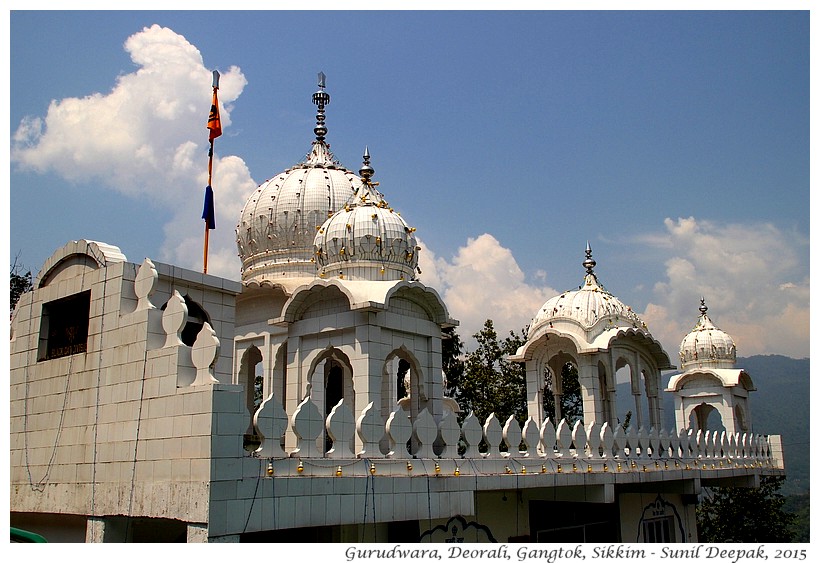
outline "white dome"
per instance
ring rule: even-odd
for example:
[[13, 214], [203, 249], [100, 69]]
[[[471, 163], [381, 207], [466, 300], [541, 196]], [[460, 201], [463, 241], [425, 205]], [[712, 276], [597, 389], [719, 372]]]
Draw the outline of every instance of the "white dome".
[[578, 324], [587, 332], [597, 325], [602, 330], [615, 327], [632, 327], [646, 330], [646, 325], [634, 311], [609, 292], [599, 283], [593, 269], [596, 263], [591, 257], [591, 250], [587, 244], [586, 259], [583, 264], [587, 270], [583, 284], [576, 290], [567, 291], [548, 300], [541, 308], [532, 321], [528, 334], [532, 336], [543, 326], [567, 321]]
[[261, 184], [249, 198], [242, 210], [236, 230], [236, 237], [241, 265], [242, 281], [276, 280], [285, 277], [316, 277], [316, 266], [314, 262], [313, 243], [317, 230], [328, 217], [343, 207], [361, 185], [361, 181], [355, 173], [344, 168], [335, 160], [324, 137], [327, 132], [324, 122], [324, 107], [329, 101], [329, 95], [321, 90], [313, 95], [313, 100], [319, 107], [315, 132], [317, 137], [304, 161]]
[[373, 172], [369, 165], [369, 156], [366, 151], [364, 165], [361, 171], [363, 181], [356, 193], [344, 207], [325, 221], [316, 234], [313, 245], [320, 276], [372, 281], [413, 280], [417, 269], [419, 247], [414, 233], [415, 229], [408, 226], [402, 217], [390, 207], [370, 181]]
[[731, 336], [714, 325], [706, 312], [708, 310], [702, 298], [700, 308], [701, 314], [695, 327], [683, 339], [680, 346], [680, 352], [681, 370], [695, 365], [710, 368], [729, 368], [734, 366], [736, 361], [736, 346]]
[[242, 263], [242, 280], [300, 276], [315, 277], [317, 267], [313, 261], [313, 240], [318, 229], [327, 218], [349, 201], [361, 183], [356, 175], [333, 162], [329, 147], [323, 142], [316, 141], [308, 158], [302, 163], [261, 184], [248, 200], [242, 210], [237, 228], [237, 242]]

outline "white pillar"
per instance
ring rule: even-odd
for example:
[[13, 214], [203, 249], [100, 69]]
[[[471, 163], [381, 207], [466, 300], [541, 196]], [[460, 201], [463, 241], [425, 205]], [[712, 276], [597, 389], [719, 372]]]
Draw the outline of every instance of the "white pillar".
[[602, 423], [603, 417], [603, 413], [601, 399], [598, 388], [599, 384], [597, 370], [593, 356], [583, 356], [579, 358], [578, 373], [582, 400], [585, 424], [590, 424], [594, 422]]
[[525, 363], [526, 369], [526, 385], [528, 412], [528, 416], [532, 417], [539, 425], [544, 421], [545, 415], [543, 407], [544, 402], [543, 397], [545, 390], [544, 378], [540, 373], [537, 360], [531, 360]]

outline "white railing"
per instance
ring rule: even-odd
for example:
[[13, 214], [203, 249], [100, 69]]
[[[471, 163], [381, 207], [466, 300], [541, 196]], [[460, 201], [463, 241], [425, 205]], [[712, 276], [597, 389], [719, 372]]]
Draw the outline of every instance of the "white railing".
[[[502, 425], [493, 413], [482, 424], [471, 412], [460, 426], [454, 414], [445, 414], [438, 423], [427, 409], [422, 410], [412, 422], [406, 411], [399, 407], [383, 420], [371, 401], [356, 417], [342, 399], [325, 419], [308, 395], [289, 417], [275, 396], [271, 396], [260, 405], [253, 418], [254, 428], [262, 443], [253, 455], [271, 460], [295, 459], [328, 460], [323, 465], [332, 465], [332, 460], [343, 460], [390, 461], [405, 460], [409, 468], [412, 460], [451, 460], [456, 468], [473, 468], [480, 473], [541, 471], [644, 471], [660, 469], [721, 469], [765, 467], [783, 470], [783, 454], [780, 436], [770, 435], [682, 430], [678, 433], [654, 429], [613, 427], [595, 422], [584, 426], [577, 421], [572, 427], [563, 419], [556, 427], [548, 418], [539, 423], [530, 417], [522, 428], [513, 416]], [[185, 376], [178, 374], [179, 387], [218, 384], [213, 372], [221, 343], [210, 325], [206, 322], [191, 349], [191, 361], [195, 370]], [[162, 328], [165, 335], [165, 347], [181, 346], [180, 334], [187, 319], [187, 309], [183, 297], [175, 290], [162, 313]], [[153, 266], [147, 258], [138, 275], [148, 281], [135, 290], [139, 300], [137, 310], [155, 308], [148, 299], [153, 281]], [[296, 438], [296, 446], [284, 451], [282, 438], [289, 429]], [[325, 450], [324, 431], [333, 445]]]
[[[617, 427], [595, 423], [584, 426], [578, 421], [571, 427], [564, 419], [556, 427], [548, 418], [540, 424], [530, 417], [522, 428], [513, 416], [503, 424], [491, 414], [482, 425], [471, 412], [459, 426], [455, 415], [448, 413], [437, 423], [426, 408], [411, 422], [407, 412], [398, 408], [384, 421], [370, 402], [355, 419], [351, 409], [341, 400], [325, 420], [317, 405], [307, 397], [289, 417], [276, 398], [271, 395], [254, 414], [254, 428], [263, 441], [254, 455], [271, 460], [286, 458], [297, 460], [327, 460], [319, 465], [335, 466], [338, 460], [401, 461], [411, 468], [413, 460], [434, 460], [437, 473], [445, 460], [454, 460], [456, 475], [465, 471], [513, 473], [540, 472], [606, 472], [692, 469], [783, 468], [779, 437], [745, 433], [733, 434], [685, 430], [677, 434], [673, 432]], [[286, 452], [282, 445], [282, 437], [289, 428], [295, 436], [297, 445]], [[324, 446], [324, 429], [332, 445], [326, 452]], [[380, 448], [379, 442], [391, 444], [387, 453]]]

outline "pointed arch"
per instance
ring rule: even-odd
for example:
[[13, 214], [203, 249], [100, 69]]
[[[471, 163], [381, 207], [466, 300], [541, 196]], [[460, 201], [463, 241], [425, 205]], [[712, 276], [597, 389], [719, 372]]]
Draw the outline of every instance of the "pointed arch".
[[[346, 405], [354, 412], [356, 412], [356, 400], [353, 379], [353, 368], [349, 357], [338, 348], [329, 345], [311, 360], [307, 381], [311, 399], [317, 406], [325, 419], [340, 400], [344, 400]], [[322, 451], [327, 452], [331, 444], [327, 431], [324, 427], [321, 439], [324, 446]]]
[[390, 378], [396, 379], [399, 374], [399, 364], [406, 364], [407, 372], [405, 379], [407, 383], [404, 392], [404, 397], [399, 397], [399, 386], [396, 380], [389, 388], [385, 403], [383, 399], [383, 412], [386, 417], [395, 407], [396, 403], [403, 401], [410, 406], [407, 409], [412, 419], [426, 406], [428, 399], [426, 387], [427, 378], [417, 358], [405, 345], [401, 345], [386, 355], [382, 371], [383, 380]]
[[[426, 387], [427, 379], [426, 375], [414, 353], [404, 344], [388, 353], [383, 364], [382, 373], [382, 401], [381, 408], [382, 416], [386, 419], [392, 411], [399, 407], [406, 413], [412, 423], [424, 409], [430, 406]], [[398, 381], [399, 376], [404, 379], [404, 396], [400, 396], [401, 387]], [[410, 443], [410, 453], [415, 453], [418, 444]], [[406, 368], [405, 374], [402, 368]]]
[[706, 402], [702, 402], [690, 410], [688, 419], [690, 428], [694, 430], [713, 431], [718, 431], [725, 430], [725, 425], [720, 410], [713, 405]]
[[238, 383], [244, 386], [245, 402], [245, 406], [251, 419], [251, 422], [245, 434], [253, 434], [253, 424], [252, 419], [254, 414], [264, 398], [262, 390], [263, 384], [263, 376], [262, 372], [263, 358], [262, 353], [257, 346], [251, 345], [244, 352], [241, 357], [238, 375]]
[[[582, 401], [578, 377], [579, 371], [579, 362], [575, 355], [564, 350], [560, 350], [543, 362], [542, 379], [543, 377], [543, 391], [542, 396], [544, 416], [550, 418], [555, 424], [568, 417], [575, 419], [579, 414], [582, 419], [584, 414], [578, 412], [578, 407], [582, 405]], [[567, 378], [571, 376], [572, 380]]]

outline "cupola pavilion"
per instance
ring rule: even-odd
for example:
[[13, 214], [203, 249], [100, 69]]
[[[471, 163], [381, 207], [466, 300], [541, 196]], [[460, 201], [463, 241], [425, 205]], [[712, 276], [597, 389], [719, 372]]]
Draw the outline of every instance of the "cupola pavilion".
[[716, 327], [708, 315], [705, 300], [701, 298], [700, 315], [694, 327], [683, 339], [680, 345], [680, 357], [682, 373], [672, 376], [666, 390], [675, 395], [676, 425], [705, 431], [710, 429], [707, 424], [711, 414], [716, 412], [725, 431], [730, 434], [749, 431], [751, 427], [750, 409], [748, 403], [749, 392], [755, 390], [751, 377], [743, 370], [736, 367], [736, 348], [733, 338], [727, 333]]
[[[318, 108], [313, 146], [305, 161], [263, 183], [246, 201], [236, 231], [243, 289], [236, 302], [235, 356], [238, 366], [234, 382], [246, 385], [248, 411], [254, 413], [260, 397], [274, 396], [291, 413], [309, 394], [324, 418], [341, 402], [354, 413], [372, 402], [385, 420], [398, 403], [407, 410], [411, 421], [424, 408], [439, 419], [444, 411], [457, 410], [454, 401], [444, 399], [441, 363], [441, 328], [455, 325], [437, 292], [417, 281], [419, 247], [414, 232], [377, 188], [369, 150], [365, 148], [358, 176], [335, 160], [326, 141], [325, 109], [331, 98], [325, 90], [325, 77], [320, 72], [319, 89], [311, 98]], [[249, 424], [248, 433], [251, 448], [256, 430]], [[285, 440], [292, 446], [297, 438], [290, 434]]]
[[583, 265], [585, 273], [582, 283], [577, 289], [566, 291], [548, 300], [535, 315], [529, 328], [526, 342], [510, 360], [526, 364], [528, 411], [535, 420], [544, 420], [545, 393], [553, 394], [556, 409], [555, 418], [561, 420], [562, 368], [569, 362], [577, 368], [585, 422], [608, 423], [612, 428], [620, 421], [616, 409], [617, 373], [627, 375], [634, 401], [634, 421], [638, 427], [658, 428], [662, 425], [661, 370], [674, 369], [666, 353], [637, 314], [606, 289], [599, 281], [594, 269], [596, 265], [588, 242]]

